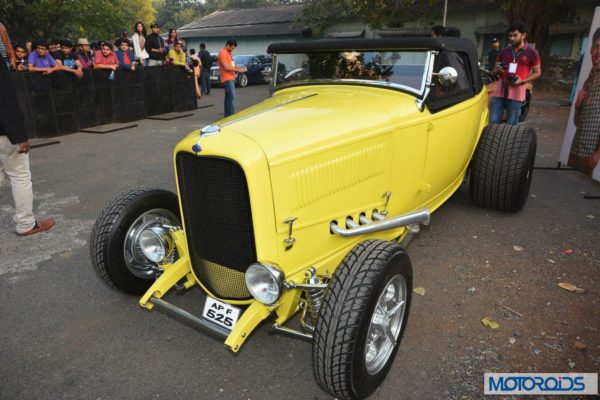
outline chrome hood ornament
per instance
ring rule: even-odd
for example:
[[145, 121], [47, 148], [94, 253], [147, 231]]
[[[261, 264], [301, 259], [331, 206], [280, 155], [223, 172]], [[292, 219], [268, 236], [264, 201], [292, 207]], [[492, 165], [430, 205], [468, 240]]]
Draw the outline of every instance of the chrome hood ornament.
[[197, 154], [202, 151], [202, 147], [200, 145], [201, 140], [205, 137], [211, 136], [215, 135], [219, 133], [221, 129], [218, 125], [208, 125], [206, 126], [200, 130], [200, 137], [196, 143], [192, 147], [192, 151]]

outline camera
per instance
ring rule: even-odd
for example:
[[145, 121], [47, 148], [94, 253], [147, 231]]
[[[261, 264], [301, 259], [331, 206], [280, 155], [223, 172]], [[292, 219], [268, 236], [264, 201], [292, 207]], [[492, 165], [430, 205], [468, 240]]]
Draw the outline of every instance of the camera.
[[520, 78], [516, 75], [511, 75], [507, 77], [507, 79], [510, 83], [514, 83]]

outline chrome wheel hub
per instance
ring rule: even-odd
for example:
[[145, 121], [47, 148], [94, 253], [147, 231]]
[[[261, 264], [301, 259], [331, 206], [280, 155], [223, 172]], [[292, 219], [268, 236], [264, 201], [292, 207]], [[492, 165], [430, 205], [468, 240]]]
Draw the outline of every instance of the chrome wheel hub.
[[406, 308], [407, 286], [405, 278], [401, 275], [396, 275], [388, 281], [379, 297], [378, 301], [372, 316], [366, 339], [365, 354], [365, 361], [367, 373], [371, 375], [375, 375], [385, 366], [397, 344], [397, 342], [402, 326]]
[[180, 225], [179, 219], [171, 212], [165, 209], [152, 209], [139, 216], [130, 226], [125, 237], [124, 248], [124, 257], [126, 265], [130, 272], [138, 278], [149, 279], [155, 278], [157, 269], [156, 265], [147, 259], [144, 255], [139, 245], [139, 237], [144, 230], [151, 227], [167, 225], [176, 226]]

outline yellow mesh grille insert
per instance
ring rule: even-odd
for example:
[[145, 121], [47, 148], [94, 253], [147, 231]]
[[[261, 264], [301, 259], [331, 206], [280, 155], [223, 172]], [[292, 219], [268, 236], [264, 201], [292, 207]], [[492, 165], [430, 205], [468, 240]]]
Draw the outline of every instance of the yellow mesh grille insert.
[[215, 295], [225, 299], [247, 299], [251, 297], [245, 283], [245, 273], [234, 270], [218, 264], [202, 259], [202, 266], [195, 269], [199, 276], [198, 277], [207, 288], [211, 290]]

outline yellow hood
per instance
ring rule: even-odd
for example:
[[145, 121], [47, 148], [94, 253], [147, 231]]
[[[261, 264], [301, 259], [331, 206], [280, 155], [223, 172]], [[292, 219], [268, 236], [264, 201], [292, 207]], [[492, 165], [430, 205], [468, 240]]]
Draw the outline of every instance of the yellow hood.
[[321, 151], [356, 141], [365, 135], [371, 136], [378, 131], [385, 132], [398, 127], [401, 121], [411, 120], [414, 124], [415, 118], [405, 118], [410, 114], [420, 113], [415, 104], [415, 97], [387, 89], [339, 85], [309, 86], [289, 89], [278, 92], [274, 96], [227, 119], [218, 122], [224, 131], [234, 132], [246, 136], [256, 142], [263, 150], [271, 166], [291, 161], [311, 153]]

